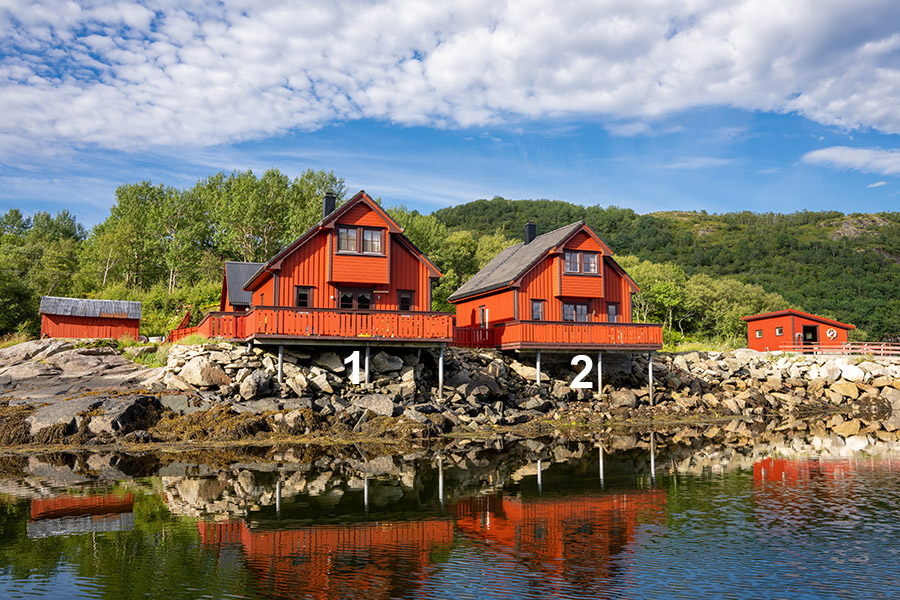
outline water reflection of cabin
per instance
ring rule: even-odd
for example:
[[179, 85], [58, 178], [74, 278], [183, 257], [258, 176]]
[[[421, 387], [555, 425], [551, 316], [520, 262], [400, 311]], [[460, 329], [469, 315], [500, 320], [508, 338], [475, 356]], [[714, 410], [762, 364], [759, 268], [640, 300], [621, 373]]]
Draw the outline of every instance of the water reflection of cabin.
[[63, 496], [31, 500], [30, 520], [27, 524], [27, 533], [30, 538], [36, 538], [83, 533], [132, 530], [134, 526], [133, 494], [120, 494], [73, 496]]
[[443, 275], [403, 234], [396, 222], [364, 192], [360, 192], [336, 209], [334, 195], [326, 194], [322, 220], [265, 263], [226, 263], [220, 312], [210, 313], [197, 327], [174, 330], [171, 337], [174, 341], [196, 332], [211, 337], [263, 343], [368, 343], [404, 346], [435, 346], [452, 340], [452, 315], [431, 311], [431, 282]]
[[[556, 576], [577, 584], [589, 584], [613, 575], [611, 563], [633, 540], [640, 522], [664, 523], [666, 500], [665, 490], [641, 490], [625, 493], [550, 499], [541, 498], [523, 499], [501, 496], [466, 498], [448, 508], [449, 518], [433, 518], [410, 522], [372, 522], [287, 529], [256, 529], [241, 521], [219, 523], [207, 522], [198, 523], [202, 543], [224, 552], [227, 545], [241, 548], [247, 563], [265, 589], [294, 597], [327, 598], [346, 597], [349, 589], [358, 597], [385, 598], [414, 596], [414, 592], [401, 587], [425, 583], [436, 556], [449, 556], [456, 534], [490, 540], [495, 551], [485, 560], [503, 560], [504, 556], [531, 569]], [[585, 572], [593, 570], [588, 582]]]
[[638, 351], [657, 350], [662, 347], [662, 330], [659, 324], [632, 323], [631, 295], [640, 289], [612, 256], [611, 250], [584, 222], [580, 221], [538, 236], [532, 222], [526, 224], [524, 241], [504, 250], [448, 298], [457, 308], [455, 344], [517, 350], [580, 349]]

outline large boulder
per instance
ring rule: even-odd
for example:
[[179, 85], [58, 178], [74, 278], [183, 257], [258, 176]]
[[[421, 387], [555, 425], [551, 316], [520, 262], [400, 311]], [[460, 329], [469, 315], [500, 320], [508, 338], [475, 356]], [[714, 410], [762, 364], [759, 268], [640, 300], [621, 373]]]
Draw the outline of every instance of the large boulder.
[[635, 408], [638, 402], [637, 397], [631, 390], [617, 390], [609, 393], [608, 398], [608, 402], [612, 408]]
[[62, 351], [72, 349], [73, 345], [68, 341], [56, 339], [49, 339], [45, 340], [36, 340], [25, 342], [6, 348], [0, 349], [0, 364], [5, 363], [17, 363], [32, 359], [36, 360], [40, 360]]
[[864, 370], [857, 366], [852, 364], [840, 365], [841, 374], [842, 378], [847, 381], [854, 382], [863, 381], [866, 374]]
[[840, 381], [833, 384], [830, 388], [832, 391], [846, 398], [855, 399], [859, 397], [859, 389], [856, 384], [848, 381]]
[[391, 417], [397, 412], [402, 412], [402, 408], [394, 403], [394, 399], [390, 396], [381, 394], [371, 394], [364, 396], [358, 397], [354, 399], [353, 404], [361, 408], [370, 410], [378, 415]]
[[143, 421], [151, 406], [152, 400], [144, 396], [128, 396], [126, 397], [106, 399], [97, 409], [98, 414], [92, 415], [87, 426], [89, 431], [94, 434], [107, 433], [113, 435], [124, 434], [139, 428], [139, 424]]
[[403, 360], [398, 357], [390, 355], [382, 351], [374, 355], [371, 360], [372, 369], [377, 373], [385, 373], [395, 371], [399, 371], [404, 365]]
[[232, 384], [232, 379], [225, 372], [219, 364], [211, 360], [204, 355], [200, 355], [193, 358], [186, 363], [180, 372], [180, 376], [190, 384], [196, 387], [217, 387]]
[[266, 395], [271, 391], [271, 375], [263, 370], [257, 369], [243, 380], [239, 388], [239, 392], [242, 398], [249, 400]]
[[313, 364], [324, 368], [334, 373], [343, 373], [345, 370], [345, 366], [343, 361], [335, 352], [325, 352], [314, 357]]
[[48, 427], [59, 425], [65, 428], [65, 433], [74, 433], [80, 423], [80, 413], [92, 410], [101, 404], [104, 399], [93, 396], [62, 401], [45, 406], [39, 408], [26, 419], [26, 423], [29, 427], [32, 437], [39, 431]]

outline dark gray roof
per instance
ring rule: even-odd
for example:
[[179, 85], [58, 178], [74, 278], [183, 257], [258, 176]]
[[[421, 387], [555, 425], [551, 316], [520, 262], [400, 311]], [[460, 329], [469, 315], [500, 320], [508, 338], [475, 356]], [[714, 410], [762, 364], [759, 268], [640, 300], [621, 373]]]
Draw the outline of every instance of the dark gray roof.
[[579, 221], [538, 236], [530, 244], [519, 243], [504, 250], [482, 269], [467, 281], [448, 298], [451, 301], [502, 287], [523, 274], [532, 264], [549, 250], [557, 246], [584, 224]]
[[263, 267], [265, 263], [249, 262], [237, 262], [227, 261], [225, 264], [225, 271], [228, 297], [231, 305], [250, 305], [253, 293], [243, 290], [243, 286]]
[[40, 302], [40, 313], [47, 314], [86, 317], [109, 317], [135, 319], [141, 319], [141, 303], [134, 301], [108, 300], [102, 299], [83, 299], [42, 296]]

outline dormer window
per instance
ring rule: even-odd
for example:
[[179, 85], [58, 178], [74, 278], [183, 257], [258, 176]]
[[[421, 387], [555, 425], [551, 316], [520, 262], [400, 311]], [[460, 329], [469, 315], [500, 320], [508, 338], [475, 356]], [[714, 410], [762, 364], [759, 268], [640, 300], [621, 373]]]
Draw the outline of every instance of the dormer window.
[[341, 253], [356, 253], [384, 255], [384, 245], [383, 241], [384, 229], [356, 227], [336, 226], [337, 236], [337, 251]]
[[592, 252], [570, 251], [564, 251], [564, 272], [575, 274], [590, 274], [595, 275], [599, 273], [598, 265], [599, 259], [598, 253]]

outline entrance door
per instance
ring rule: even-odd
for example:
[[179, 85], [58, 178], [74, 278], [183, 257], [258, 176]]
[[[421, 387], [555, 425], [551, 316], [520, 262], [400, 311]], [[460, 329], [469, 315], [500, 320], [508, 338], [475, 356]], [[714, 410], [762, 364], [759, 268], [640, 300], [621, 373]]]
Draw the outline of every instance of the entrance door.
[[802, 328], [803, 337], [803, 341], [804, 345], [815, 345], [819, 343], [818, 326], [812, 325], [803, 325]]

